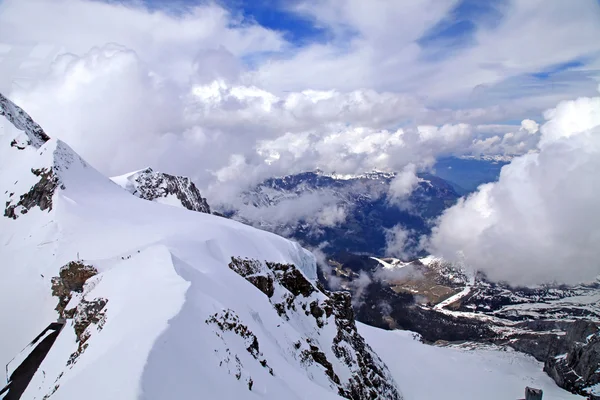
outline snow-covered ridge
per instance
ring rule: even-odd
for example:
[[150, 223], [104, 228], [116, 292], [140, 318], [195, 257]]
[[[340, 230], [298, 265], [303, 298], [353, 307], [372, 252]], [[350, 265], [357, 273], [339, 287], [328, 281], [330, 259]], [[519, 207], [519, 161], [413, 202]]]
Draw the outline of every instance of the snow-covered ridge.
[[210, 208], [205, 198], [203, 198], [194, 183], [188, 177], [176, 176], [156, 171], [148, 167], [148, 168], [119, 176], [113, 177], [110, 179], [131, 193], [140, 198], [161, 203], [185, 208], [189, 210], [207, 213], [211, 213]]
[[396, 172], [388, 172], [375, 170], [359, 174], [345, 174], [331, 173], [327, 173], [319, 169], [314, 172], [320, 176], [329, 177], [336, 180], [343, 180], [366, 179], [390, 179], [396, 176]]
[[32, 145], [36, 148], [42, 147], [40, 146], [50, 139], [49, 137], [38, 124], [33, 121], [30, 116], [19, 107], [5, 97], [0, 92], [0, 116], [4, 116], [10, 124], [3, 124], [0, 119], [0, 135], [7, 134], [2, 131], [6, 131], [13, 127], [24, 132], [26, 139], [17, 135], [11, 140], [11, 146], [20, 147], [27, 145]]
[[[331, 399], [351, 396], [363, 389], [379, 399], [401, 399], [387, 368], [357, 333], [348, 296], [324, 293], [315, 288], [316, 265], [314, 256], [296, 243], [228, 219], [144, 200], [123, 190], [84, 161], [60, 140], [48, 139], [39, 146], [16, 147], [9, 144], [22, 133], [20, 128], [4, 129], [0, 138], [0, 199], [7, 205], [0, 222], [0, 316], [5, 327], [0, 344], [0, 363], [27, 358], [30, 349], [26, 345], [52, 322], [65, 323], [51, 348], [33, 375], [21, 398], [94, 399], [187, 399], [200, 395], [210, 398], [270, 398]], [[235, 259], [259, 261], [263, 275], [276, 276], [271, 297], [229, 265]], [[9, 385], [16, 381], [17, 366], [9, 364]], [[3, 112], [0, 123], [13, 126]], [[279, 277], [279, 265], [288, 270]], [[326, 303], [331, 303], [331, 315], [327, 315]], [[298, 287], [311, 288], [297, 292]]]

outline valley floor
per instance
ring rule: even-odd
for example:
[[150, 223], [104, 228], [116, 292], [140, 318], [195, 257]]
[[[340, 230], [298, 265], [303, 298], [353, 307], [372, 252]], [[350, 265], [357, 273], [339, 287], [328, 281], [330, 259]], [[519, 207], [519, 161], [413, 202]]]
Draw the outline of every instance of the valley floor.
[[583, 397], [572, 394], [558, 387], [552, 379], [543, 372], [543, 365], [531, 357], [518, 352], [486, 349], [472, 350], [426, 345], [414, 338], [414, 333], [407, 331], [387, 331], [357, 322], [359, 332], [388, 366], [406, 400], [463, 400], [467, 399], [510, 400], [523, 399], [526, 386], [543, 389], [545, 400], [583, 399]]

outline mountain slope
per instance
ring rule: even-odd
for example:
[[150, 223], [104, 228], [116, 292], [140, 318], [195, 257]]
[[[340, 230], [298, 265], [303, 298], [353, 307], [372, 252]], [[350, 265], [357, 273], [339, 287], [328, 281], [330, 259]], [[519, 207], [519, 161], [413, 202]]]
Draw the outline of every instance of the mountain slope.
[[[132, 196], [91, 167], [63, 142], [49, 138], [24, 112], [1, 96], [0, 139], [0, 195], [6, 207], [0, 222], [0, 314], [4, 328], [0, 345], [0, 362], [7, 363], [11, 385], [23, 377], [18, 362], [31, 360], [31, 341], [50, 323], [65, 324], [38, 369], [34, 370], [22, 398], [86, 399], [243, 398], [366, 398], [402, 398], [388, 370], [357, 332], [347, 296], [322, 291], [315, 287], [316, 271], [315, 258], [296, 243], [224, 218], [148, 201]], [[260, 273], [273, 289], [265, 291], [252, 281]], [[251, 277], [236, 266], [250, 263], [256, 271]], [[16, 388], [9, 385], [8, 393], [16, 393]]]

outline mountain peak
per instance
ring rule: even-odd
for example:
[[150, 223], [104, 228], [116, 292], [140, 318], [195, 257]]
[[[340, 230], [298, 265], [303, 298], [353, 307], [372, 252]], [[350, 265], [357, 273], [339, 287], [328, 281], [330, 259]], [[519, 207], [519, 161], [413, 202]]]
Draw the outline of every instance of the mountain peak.
[[144, 169], [111, 178], [111, 180], [131, 193], [140, 198], [164, 204], [185, 208], [189, 210], [211, 214], [210, 208], [205, 198], [202, 197], [198, 189], [189, 177], [171, 175], [166, 173], [155, 171], [150, 167]]

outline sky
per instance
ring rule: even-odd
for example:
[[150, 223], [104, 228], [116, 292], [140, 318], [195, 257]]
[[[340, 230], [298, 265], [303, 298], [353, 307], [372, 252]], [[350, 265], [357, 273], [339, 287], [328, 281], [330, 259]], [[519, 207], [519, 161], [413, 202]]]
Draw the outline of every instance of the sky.
[[240, 191], [269, 177], [311, 170], [349, 174], [375, 170], [408, 171], [404, 182], [414, 182], [414, 174], [431, 168], [436, 158], [449, 155], [525, 155], [541, 152], [544, 134], [539, 128], [552, 119], [547, 112], [566, 100], [597, 96], [600, 73], [600, 1], [526, 0], [519, 1], [431, 0], [267, 0], [177, 1], [155, 0], [108, 1], [94, 0], [0, 0], [0, 91], [22, 106], [51, 136], [61, 138], [106, 175], [118, 175], [150, 166], [165, 172], [190, 176], [213, 205], [235, 201]]

